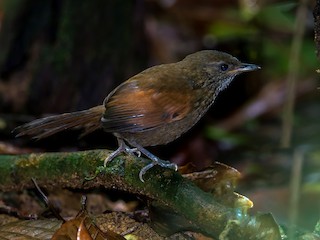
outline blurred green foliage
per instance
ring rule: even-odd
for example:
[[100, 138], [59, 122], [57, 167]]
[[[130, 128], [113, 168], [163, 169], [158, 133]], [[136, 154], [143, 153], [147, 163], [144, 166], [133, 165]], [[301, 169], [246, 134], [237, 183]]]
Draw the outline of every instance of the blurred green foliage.
[[221, 128], [216, 127], [211, 125], [212, 126], [207, 126], [205, 129], [205, 135], [208, 139], [213, 140], [217, 140], [228, 146], [233, 146], [233, 147], [237, 146], [242, 145], [248, 142], [249, 139], [244, 135], [243, 134], [239, 134], [225, 130]]
[[[243, 38], [252, 42], [256, 42], [256, 44], [261, 45], [260, 54], [263, 61], [263, 70], [269, 77], [278, 78], [286, 74], [288, 66], [292, 38], [295, 28], [295, 11], [297, 4], [294, 0], [293, 2], [279, 3], [275, 3], [261, 7], [254, 15], [249, 17], [238, 9], [227, 9], [225, 15], [224, 13], [225, 18], [214, 22], [210, 27], [208, 33], [218, 39], [219, 42], [224, 42], [233, 39], [239, 39]], [[318, 64], [315, 53], [315, 48], [313, 39], [308, 38], [303, 42], [301, 54], [301, 75], [313, 73]]]

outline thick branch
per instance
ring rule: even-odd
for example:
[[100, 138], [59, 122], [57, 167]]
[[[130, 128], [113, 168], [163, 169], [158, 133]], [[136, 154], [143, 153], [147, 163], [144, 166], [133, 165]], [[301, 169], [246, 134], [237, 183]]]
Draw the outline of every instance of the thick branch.
[[236, 209], [230, 208], [218, 203], [211, 194], [204, 192], [188, 180], [183, 178], [180, 174], [171, 170], [165, 170], [159, 167], [155, 167], [150, 170], [144, 175], [145, 183], [141, 182], [138, 177], [140, 169], [146, 164], [142, 158], [128, 157], [119, 157], [115, 159], [93, 179], [89, 181], [85, 181], [86, 177], [94, 176], [98, 168], [102, 166], [104, 160], [110, 152], [102, 150], [89, 151], [68, 153], [49, 153], [12, 156], [4, 155], [0, 156], [0, 190], [5, 191], [18, 190], [32, 186], [30, 179], [35, 178], [40, 186], [50, 189], [59, 187], [78, 188], [90, 188], [102, 186], [106, 188], [114, 188], [128, 191], [132, 193], [140, 194], [156, 200], [160, 203], [172, 208], [175, 212], [183, 216], [191, 222], [200, 231], [212, 237], [223, 239], [280, 239], [278, 227], [271, 216], [267, 214], [263, 215], [251, 216], [241, 213]]

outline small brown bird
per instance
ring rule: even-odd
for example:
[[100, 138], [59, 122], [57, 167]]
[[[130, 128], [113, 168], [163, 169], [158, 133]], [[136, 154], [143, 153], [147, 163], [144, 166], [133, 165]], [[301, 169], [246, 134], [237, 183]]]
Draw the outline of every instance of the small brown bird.
[[84, 127], [84, 135], [102, 127], [104, 131], [113, 133], [117, 138], [120, 147], [104, 160], [104, 166], [122, 152], [140, 155], [141, 153], [148, 157], [152, 162], [141, 169], [139, 176], [142, 182], [145, 172], [156, 165], [177, 170], [177, 165], [160, 159], [148, 151], [143, 147], [166, 144], [174, 140], [187, 131], [202, 117], [213, 103], [218, 93], [227, 87], [236, 75], [245, 72], [260, 69], [258, 65], [242, 63], [234, 57], [226, 53], [212, 50], [204, 50], [189, 55], [180, 62], [155, 66], [147, 69], [125, 81], [112, 91], [105, 99], [102, 105], [81, 111], [62, 114], [39, 119], [18, 127], [14, 130], [19, 132], [17, 136], [29, 135], [36, 139], [40, 139], [70, 128]]

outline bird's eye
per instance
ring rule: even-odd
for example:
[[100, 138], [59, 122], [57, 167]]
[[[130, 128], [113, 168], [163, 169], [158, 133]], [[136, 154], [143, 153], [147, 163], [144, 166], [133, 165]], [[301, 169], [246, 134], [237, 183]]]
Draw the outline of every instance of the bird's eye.
[[226, 64], [224, 63], [220, 65], [220, 69], [223, 71], [224, 71], [228, 70], [229, 66]]

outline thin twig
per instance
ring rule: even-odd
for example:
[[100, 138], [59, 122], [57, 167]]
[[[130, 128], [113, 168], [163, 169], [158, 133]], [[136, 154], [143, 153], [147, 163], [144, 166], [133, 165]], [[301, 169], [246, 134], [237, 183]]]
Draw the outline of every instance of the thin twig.
[[287, 148], [291, 146], [292, 131], [293, 125], [293, 119], [295, 99], [296, 83], [298, 78], [300, 63], [300, 56], [301, 48], [303, 41], [303, 37], [305, 30], [306, 23], [307, 17], [307, 6], [308, 0], [301, 0], [297, 12], [295, 26], [295, 30], [292, 42], [291, 48], [291, 52], [289, 58], [290, 59], [288, 69], [288, 73], [286, 82], [287, 86], [287, 92], [286, 99], [284, 107], [283, 115], [282, 128], [282, 133], [280, 141], [280, 146], [283, 148]]
[[298, 217], [299, 201], [300, 203], [301, 178], [303, 161], [304, 159], [305, 149], [304, 149], [300, 147], [296, 149], [295, 149], [293, 157], [293, 162], [290, 181], [290, 191], [289, 214], [288, 219], [289, 217], [289, 221], [290, 229], [289, 227], [288, 237], [289, 239], [293, 239], [294, 234], [293, 227], [297, 222]]

